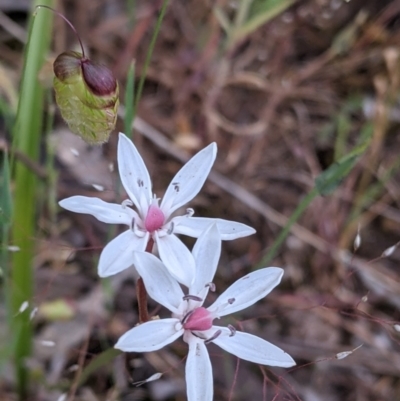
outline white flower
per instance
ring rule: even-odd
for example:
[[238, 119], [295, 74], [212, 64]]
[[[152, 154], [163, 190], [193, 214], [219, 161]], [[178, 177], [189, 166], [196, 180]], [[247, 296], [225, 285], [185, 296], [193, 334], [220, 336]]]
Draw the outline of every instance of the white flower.
[[[100, 257], [98, 268], [99, 275], [105, 277], [118, 273], [132, 265], [132, 256], [134, 251], [144, 251], [151, 238], [156, 242], [160, 257], [167, 268], [175, 279], [189, 287], [193, 279], [195, 267], [193, 258], [190, 252], [175, 234], [183, 234], [197, 238], [211, 223], [216, 222], [223, 240], [231, 240], [252, 234], [256, 231], [248, 226], [240, 223], [219, 219], [191, 217], [194, 213], [192, 209], [187, 209], [187, 215], [172, 217], [173, 213], [196, 196], [203, 185], [213, 165], [216, 156], [217, 146], [214, 142], [199, 152], [183, 166], [173, 179], [167, 189], [160, 206], [156, 197], [152, 193], [152, 185], [149, 174], [143, 160], [134, 145], [124, 134], [120, 133], [118, 145], [118, 159], [119, 171], [122, 183], [130, 199], [119, 204], [107, 203], [98, 198], [75, 196], [59, 201], [60, 206], [73, 212], [90, 214], [103, 222], [111, 224], [125, 224], [130, 228], [112, 240], [103, 250]], [[137, 211], [133, 210], [130, 206], [135, 206]]]
[[115, 347], [128, 352], [144, 352], [155, 351], [174, 341], [182, 335], [189, 348], [186, 366], [186, 382], [189, 401], [211, 401], [213, 396], [212, 369], [206, 345], [211, 342], [238, 357], [255, 363], [274, 366], [287, 367], [295, 365], [294, 360], [284, 351], [270, 343], [256, 336], [235, 330], [233, 326], [223, 327], [213, 325], [213, 320], [246, 308], [265, 296], [279, 283], [283, 274], [283, 270], [275, 267], [260, 269], [245, 276], [234, 283], [208, 308], [203, 307], [204, 298], [213, 286], [212, 282], [220, 255], [221, 243], [217, 227], [213, 224], [197, 241], [192, 252], [196, 263], [196, 275], [187, 295], [185, 296], [179, 284], [168, 274], [161, 261], [149, 253], [137, 252], [134, 256], [135, 265], [144, 282], [149, 295], [172, 312], [172, 317], [146, 322], [130, 330], [119, 339]]

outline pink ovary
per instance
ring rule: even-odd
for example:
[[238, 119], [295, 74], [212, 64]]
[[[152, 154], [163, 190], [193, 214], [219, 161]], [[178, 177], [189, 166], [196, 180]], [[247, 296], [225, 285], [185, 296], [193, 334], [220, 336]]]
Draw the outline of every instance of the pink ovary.
[[187, 330], [202, 331], [210, 329], [212, 327], [213, 317], [211, 313], [207, 309], [203, 307], [199, 307], [194, 310], [187, 319], [183, 326], [184, 329]]
[[145, 228], [148, 232], [153, 232], [161, 228], [164, 224], [165, 217], [163, 213], [160, 208], [156, 205], [151, 205], [149, 208], [144, 222]]

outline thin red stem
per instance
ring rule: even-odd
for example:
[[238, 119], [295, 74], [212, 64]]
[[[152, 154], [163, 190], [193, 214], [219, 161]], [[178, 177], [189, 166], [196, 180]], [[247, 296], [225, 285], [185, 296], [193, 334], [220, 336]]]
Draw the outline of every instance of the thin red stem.
[[149, 315], [147, 307], [147, 293], [142, 277], [139, 277], [136, 283], [136, 289], [138, 305], [139, 318], [139, 322], [142, 323], [149, 321]]
[[[142, 278], [140, 276], [136, 283], [136, 289], [138, 305], [139, 318], [139, 322], [142, 323], [149, 321], [149, 315], [147, 305], [147, 292]], [[145, 251], [151, 253], [154, 245], [154, 241], [151, 237], [147, 244]]]
[[51, 7], [44, 5], [39, 5], [35, 7], [35, 9], [44, 8], [48, 9], [60, 17], [68, 24], [75, 34], [79, 42], [82, 52], [82, 56], [84, 59], [86, 58], [84, 49], [83, 44], [77, 31], [73, 24], [62, 14], [56, 10]]
[[147, 244], [145, 251], [146, 252], [152, 253], [153, 248], [154, 244], [154, 242], [153, 238], [150, 237], [150, 238]]

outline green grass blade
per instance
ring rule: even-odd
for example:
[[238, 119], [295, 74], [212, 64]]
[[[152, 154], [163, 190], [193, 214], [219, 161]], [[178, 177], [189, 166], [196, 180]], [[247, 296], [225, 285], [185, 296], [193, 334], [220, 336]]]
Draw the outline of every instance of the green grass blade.
[[351, 151], [330, 166], [317, 177], [315, 181], [315, 185], [320, 195], [327, 195], [333, 192], [345, 177], [350, 173], [358, 159], [367, 149], [370, 143], [372, 132], [372, 127], [368, 124], [364, 129], [361, 137], [365, 139]]
[[278, 15], [284, 12], [290, 6], [295, 3], [295, 0], [264, 0], [263, 4], [259, 7], [247, 21], [241, 25], [241, 27], [236, 29], [233, 41], [235, 43], [248, 35], [253, 32], [266, 23]]
[[10, 179], [10, 172], [9, 165], [8, 154], [5, 150], [2, 157], [2, 164], [0, 178], [0, 224], [3, 229], [9, 227], [12, 217], [12, 201]]
[[164, 17], [168, 6], [169, 0], [164, 0], [161, 9], [160, 13], [157, 19], [156, 25], [154, 30], [145, 61], [142, 74], [139, 83], [135, 101], [135, 105], [133, 115], [133, 119], [135, 116], [138, 104], [140, 100], [144, 85], [148, 69], [155, 45], [161, 26]]
[[83, 370], [79, 378], [79, 386], [85, 383], [91, 375], [99, 369], [110, 364], [114, 359], [116, 357], [122, 353], [120, 350], [113, 348], [109, 348], [104, 351], [96, 356]]
[[[32, 330], [29, 318], [29, 312], [18, 313], [23, 302], [31, 300], [33, 292], [33, 241], [35, 231], [36, 176], [27, 167], [20, 162], [16, 162], [14, 167], [15, 179], [14, 206], [14, 216], [12, 226], [12, 236], [13, 244], [19, 247], [20, 251], [13, 254], [11, 275], [12, 287], [11, 307], [14, 316], [12, 330], [17, 335], [14, 356], [19, 395], [21, 400], [27, 399], [28, 387], [28, 371], [25, 362], [31, 351]], [[49, 47], [52, 22], [52, 17], [39, 11], [31, 17], [28, 41], [25, 52], [24, 65], [16, 120], [13, 131], [13, 147], [35, 161], [38, 160], [40, 140], [42, 129], [44, 90], [38, 79], [39, 72], [44, 62]], [[52, 0], [36, 0], [33, 4], [33, 8], [40, 4], [52, 7], [54, 5]]]
[[258, 268], [268, 265], [276, 255], [280, 247], [288, 235], [293, 224], [300, 218], [303, 213], [315, 198], [320, 195], [324, 196], [330, 194], [339, 186], [342, 181], [351, 171], [359, 158], [367, 149], [370, 143], [372, 133], [369, 125], [367, 124], [364, 128], [361, 137], [361, 143], [348, 153], [330, 166], [317, 177], [315, 181], [315, 188], [307, 194], [307, 195], [297, 207], [290, 217], [287, 223], [278, 236], [267, 253], [257, 265]]
[[135, 88], [134, 82], [135, 74], [135, 64], [136, 63], [132, 62], [128, 71], [125, 92], [125, 97], [124, 101], [125, 105], [124, 130], [124, 133], [131, 139], [133, 139], [133, 130], [132, 128], [134, 116], [134, 100], [135, 92], [134, 94]]
[[14, 122], [15, 115], [15, 111], [13, 111], [11, 107], [7, 102], [6, 100], [0, 97], [0, 115], [3, 119], [5, 124], [5, 127], [7, 131], [11, 132]]
[[273, 259], [276, 255], [289, 233], [291, 228], [296, 221], [300, 218], [303, 213], [311, 203], [319, 194], [318, 190], [315, 188], [309, 192], [299, 205], [297, 207], [288, 220], [287, 224], [285, 226], [281, 231], [276, 239], [270, 248], [267, 253], [257, 265], [256, 268], [266, 267]]
[[12, 219], [12, 199], [10, 177], [10, 171], [9, 166], [8, 153], [5, 151], [2, 155], [2, 164], [0, 172], [0, 252], [0, 280], [4, 285], [4, 294], [0, 294], [0, 297], [4, 296], [6, 307], [7, 317], [7, 321], [10, 322], [10, 295], [9, 274], [8, 270], [9, 260], [8, 246], [9, 242], [9, 231]]

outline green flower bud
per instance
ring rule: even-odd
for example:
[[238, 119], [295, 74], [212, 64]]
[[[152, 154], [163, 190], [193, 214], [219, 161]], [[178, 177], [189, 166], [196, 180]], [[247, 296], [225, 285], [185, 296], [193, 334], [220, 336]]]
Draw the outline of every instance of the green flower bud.
[[111, 71], [106, 67], [91, 61], [77, 52], [69, 51], [61, 54], [57, 57], [53, 65], [55, 75], [54, 80], [54, 86], [56, 101], [63, 117], [72, 132], [78, 135], [89, 144], [100, 144], [107, 141], [111, 132], [115, 127], [119, 102], [119, 91], [118, 84]]

